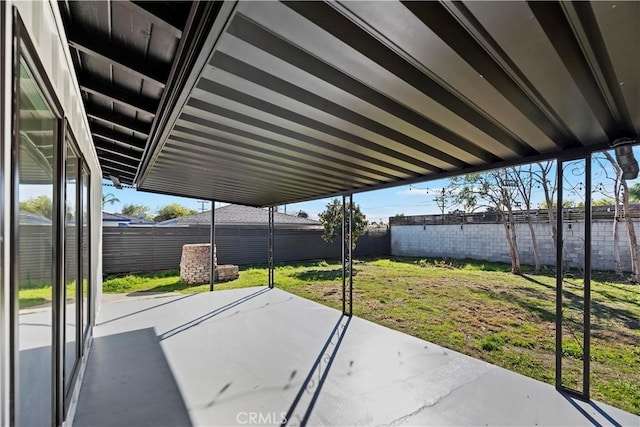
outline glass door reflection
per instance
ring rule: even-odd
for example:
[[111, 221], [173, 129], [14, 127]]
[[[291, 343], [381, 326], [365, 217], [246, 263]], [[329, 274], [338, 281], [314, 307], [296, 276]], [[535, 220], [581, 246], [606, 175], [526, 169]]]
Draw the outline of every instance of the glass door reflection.
[[67, 140], [65, 171], [65, 249], [65, 272], [64, 287], [65, 303], [64, 326], [65, 343], [64, 358], [64, 372], [65, 394], [67, 393], [73, 374], [76, 361], [78, 357], [77, 344], [77, 327], [78, 323], [77, 308], [78, 260], [78, 192], [78, 157], [71, 143]]
[[31, 70], [22, 57], [19, 66], [19, 85], [18, 138], [16, 142], [17, 170], [15, 175], [18, 184], [14, 188], [19, 213], [17, 221], [17, 263], [13, 286], [17, 286], [18, 314], [18, 329], [14, 344], [18, 349], [16, 378], [18, 394], [16, 411], [19, 425], [51, 425], [52, 420], [53, 360], [53, 287], [55, 283], [54, 252], [54, 207], [55, 164], [58, 122]]
[[90, 320], [89, 298], [90, 264], [89, 254], [90, 242], [89, 218], [90, 212], [89, 208], [90, 196], [89, 188], [90, 180], [88, 171], [84, 165], [82, 171], [82, 232], [81, 236], [82, 260], [82, 305], [82, 327], [83, 337], [86, 337], [89, 330]]

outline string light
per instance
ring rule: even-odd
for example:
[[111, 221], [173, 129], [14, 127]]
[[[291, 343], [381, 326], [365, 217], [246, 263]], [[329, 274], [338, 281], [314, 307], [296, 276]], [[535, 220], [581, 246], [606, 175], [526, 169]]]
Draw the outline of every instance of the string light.
[[[121, 184], [121, 188], [126, 189], [136, 189], [136, 187], [134, 186], [123, 184]], [[116, 187], [114, 184], [110, 183], [103, 183], [102, 186], [105, 187]]]

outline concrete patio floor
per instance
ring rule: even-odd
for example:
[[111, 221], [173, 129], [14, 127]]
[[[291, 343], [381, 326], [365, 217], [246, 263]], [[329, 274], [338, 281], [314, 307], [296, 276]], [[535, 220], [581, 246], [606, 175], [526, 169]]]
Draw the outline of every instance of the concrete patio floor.
[[344, 317], [337, 311], [278, 289], [248, 288], [210, 293], [103, 303], [76, 411], [74, 426], [144, 426], [279, 425], [285, 418], [289, 425], [605, 425], [640, 426], [640, 418], [607, 405], [594, 402], [586, 403], [563, 396], [551, 386], [362, 319]]

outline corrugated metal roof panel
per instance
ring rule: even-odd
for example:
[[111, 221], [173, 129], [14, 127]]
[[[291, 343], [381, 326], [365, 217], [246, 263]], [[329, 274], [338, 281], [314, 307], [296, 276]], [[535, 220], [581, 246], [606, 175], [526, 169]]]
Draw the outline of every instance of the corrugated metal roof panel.
[[638, 3], [626, 3], [618, 9], [601, 3], [533, 2], [240, 2], [212, 51], [207, 64], [198, 74], [173, 127], [155, 151], [148, 153], [148, 165], [139, 176], [139, 188], [172, 192], [257, 206], [272, 205], [366, 190], [527, 161], [606, 146], [613, 139], [638, 133], [640, 41], [636, 23], [639, 16]]
[[[105, 126], [104, 111], [118, 113], [109, 130], [120, 136], [128, 150], [145, 137], [145, 153], [138, 168], [125, 167], [105, 154], [102, 167], [145, 190], [258, 206], [274, 205], [386, 187], [561, 156], [577, 155], [608, 147], [618, 137], [637, 139], [640, 131], [640, 2], [393, 2], [231, 2], [193, 3], [192, 15], [176, 27], [171, 11], [179, 2], [105, 2], [67, 3], [70, 31], [79, 31], [76, 62], [92, 115], [91, 124]], [[105, 68], [104, 58], [139, 57], [141, 61], [113, 61]], [[173, 72], [169, 80], [162, 78], [173, 61]]]

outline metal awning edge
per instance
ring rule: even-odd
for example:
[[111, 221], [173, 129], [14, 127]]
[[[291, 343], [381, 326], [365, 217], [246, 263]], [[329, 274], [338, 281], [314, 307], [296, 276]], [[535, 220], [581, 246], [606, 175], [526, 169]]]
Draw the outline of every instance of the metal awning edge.
[[[217, 1], [213, 2], [195, 2], [192, 9], [170, 72], [170, 75], [157, 112], [152, 125], [150, 136], [143, 153], [142, 160], [134, 179], [135, 184], [142, 189], [146, 178], [161, 151], [191, 92], [198, 80], [215, 49], [220, 38], [224, 33], [235, 13], [238, 1]], [[206, 55], [201, 54], [208, 51]]]

